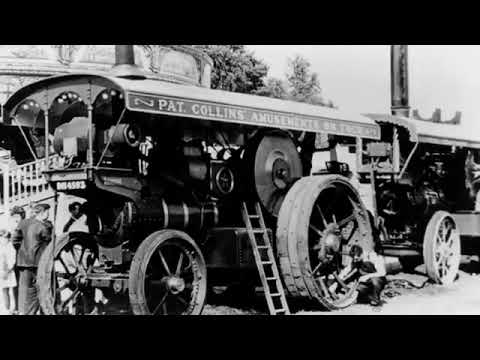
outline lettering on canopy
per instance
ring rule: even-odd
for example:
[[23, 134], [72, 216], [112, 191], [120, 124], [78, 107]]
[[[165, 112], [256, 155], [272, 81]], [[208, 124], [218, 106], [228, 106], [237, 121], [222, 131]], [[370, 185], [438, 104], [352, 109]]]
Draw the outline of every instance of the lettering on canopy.
[[128, 110], [161, 114], [167, 114], [226, 122], [230, 122], [247, 125], [279, 128], [320, 133], [328, 133], [356, 137], [376, 139], [380, 137], [378, 125], [374, 124], [366, 124], [334, 119], [273, 111], [201, 101], [163, 96], [132, 93], [127, 93], [127, 106]]

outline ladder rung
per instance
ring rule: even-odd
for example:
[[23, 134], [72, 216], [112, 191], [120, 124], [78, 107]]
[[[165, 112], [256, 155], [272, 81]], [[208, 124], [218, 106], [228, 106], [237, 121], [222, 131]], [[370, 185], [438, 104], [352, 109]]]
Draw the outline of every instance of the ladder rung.
[[270, 294], [271, 297], [277, 297], [283, 295], [280, 293], [273, 293], [275, 294]]
[[269, 246], [263, 245], [257, 245], [257, 248], [260, 249], [269, 249]]
[[262, 261], [262, 264], [267, 265], [271, 265], [274, 263], [271, 261]]
[[275, 313], [279, 313], [283, 312], [286, 313], [286, 309], [282, 308], [280, 309], [275, 309]]
[[258, 215], [249, 215], [249, 218], [252, 219], [258, 219], [261, 217]]
[[260, 234], [266, 233], [266, 230], [262, 229], [253, 229], [252, 232], [256, 234], [258, 234], [256, 233]]
[[277, 280], [277, 278], [275, 277], [266, 277], [267, 282], [268, 281]]

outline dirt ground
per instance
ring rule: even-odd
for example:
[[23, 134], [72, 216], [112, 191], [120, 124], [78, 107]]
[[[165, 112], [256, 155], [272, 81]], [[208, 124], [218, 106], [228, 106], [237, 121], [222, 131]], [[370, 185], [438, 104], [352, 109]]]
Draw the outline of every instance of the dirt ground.
[[[400, 273], [388, 276], [389, 282], [381, 296], [387, 303], [381, 308], [373, 308], [367, 305], [354, 305], [346, 309], [332, 312], [306, 310], [297, 305], [290, 306], [293, 314], [300, 315], [440, 315], [480, 315], [480, 263], [478, 257], [463, 257], [461, 268], [458, 279], [450, 286], [441, 286], [429, 283], [423, 265], [416, 268], [414, 273]], [[240, 300], [234, 297], [229, 297], [224, 294], [219, 294], [204, 307], [203, 315], [265, 315], [267, 311], [264, 298], [260, 293], [256, 298]], [[112, 315], [129, 314], [124, 311], [120, 312], [113, 306], [107, 314]], [[6, 314], [3, 308], [3, 304], [0, 304], [0, 314]]]
[[[458, 279], [450, 286], [442, 286], [429, 283], [423, 265], [416, 268], [414, 273], [401, 273], [388, 276], [389, 282], [381, 296], [387, 302], [382, 308], [374, 308], [370, 306], [357, 304], [346, 309], [332, 312], [320, 311], [308, 311], [300, 309], [292, 309], [294, 314], [299, 315], [480, 315], [480, 274], [480, 264], [477, 257], [463, 257], [461, 268]], [[250, 309], [241, 310], [227, 306], [221, 306], [207, 305], [204, 311], [205, 315], [246, 315], [265, 314], [264, 310]]]

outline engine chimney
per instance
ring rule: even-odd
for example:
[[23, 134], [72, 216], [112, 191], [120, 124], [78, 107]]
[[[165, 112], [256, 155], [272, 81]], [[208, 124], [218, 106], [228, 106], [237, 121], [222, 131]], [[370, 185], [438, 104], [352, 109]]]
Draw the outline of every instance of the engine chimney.
[[391, 45], [391, 109], [392, 115], [396, 115], [405, 117], [409, 117], [410, 113], [409, 98], [408, 69], [408, 45]]
[[135, 79], [145, 79], [146, 75], [135, 63], [134, 49], [133, 45], [115, 45], [115, 64], [111, 71], [112, 75], [118, 77], [128, 78]]

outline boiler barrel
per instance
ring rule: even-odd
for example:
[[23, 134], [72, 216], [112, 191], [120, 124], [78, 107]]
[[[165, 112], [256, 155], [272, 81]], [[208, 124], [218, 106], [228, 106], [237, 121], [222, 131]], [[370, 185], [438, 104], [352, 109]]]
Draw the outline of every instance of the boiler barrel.
[[138, 219], [139, 223], [150, 224], [154, 223], [156, 227], [160, 228], [200, 230], [216, 226], [218, 222], [219, 215], [217, 206], [213, 203], [204, 204], [201, 206], [192, 206], [185, 203], [169, 203], [162, 199], [159, 204], [157, 203], [154, 208], [150, 205], [148, 209], [139, 209]]

